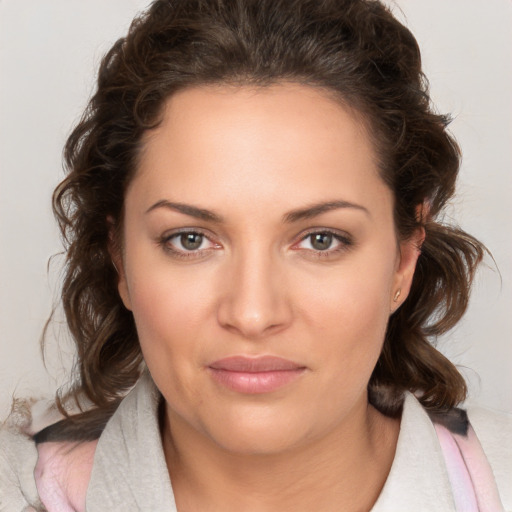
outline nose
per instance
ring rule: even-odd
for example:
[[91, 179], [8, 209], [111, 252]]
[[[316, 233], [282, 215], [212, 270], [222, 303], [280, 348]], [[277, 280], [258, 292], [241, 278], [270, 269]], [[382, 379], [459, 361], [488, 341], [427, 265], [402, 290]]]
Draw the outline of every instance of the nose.
[[286, 329], [292, 320], [292, 309], [289, 297], [289, 291], [286, 286], [284, 272], [278, 261], [263, 251], [256, 252], [252, 250], [249, 255], [241, 255], [230, 262], [223, 276], [222, 291], [217, 313], [218, 321], [223, 328], [236, 333], [247, 339], [257, 340]]

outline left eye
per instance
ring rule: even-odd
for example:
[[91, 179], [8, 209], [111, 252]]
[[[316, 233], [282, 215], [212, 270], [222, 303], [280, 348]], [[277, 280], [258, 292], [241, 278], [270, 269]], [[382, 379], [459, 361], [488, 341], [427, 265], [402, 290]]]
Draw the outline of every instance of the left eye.
[[315, 232], [309, 234], [300, 241], [299, 248], [323, 252], [337, 249], [350, 244], [349, 240], [345, 239], [340, 235], [329, 232]]

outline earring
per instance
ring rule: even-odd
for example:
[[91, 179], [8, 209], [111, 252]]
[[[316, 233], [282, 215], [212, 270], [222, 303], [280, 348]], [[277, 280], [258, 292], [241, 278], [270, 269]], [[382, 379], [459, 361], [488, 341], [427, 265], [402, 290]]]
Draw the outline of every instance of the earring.
[[396, 292], [393, 298], [393, 301], [396, 302], [397, 302], [399, 298], [401, 293], [401, 289], [399, 288]]
[[117, 267], [114, 261], [111, 258], [111, 262], [117, 274], [119, 275], [119, 272]]

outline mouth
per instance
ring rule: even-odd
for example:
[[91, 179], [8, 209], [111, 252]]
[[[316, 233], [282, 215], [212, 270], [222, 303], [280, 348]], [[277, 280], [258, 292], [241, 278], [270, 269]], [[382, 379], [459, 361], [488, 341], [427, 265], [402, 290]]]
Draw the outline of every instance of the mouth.
[[248, 394], [260, 394], [273, 392], [297, 380], [305, 372], [306, 367], [289, 360], [274, 356], [247, 357], [243, 356], [234, 356], [215, 361], [207, 367], [210, 374], [216, 382], [233, 391]]

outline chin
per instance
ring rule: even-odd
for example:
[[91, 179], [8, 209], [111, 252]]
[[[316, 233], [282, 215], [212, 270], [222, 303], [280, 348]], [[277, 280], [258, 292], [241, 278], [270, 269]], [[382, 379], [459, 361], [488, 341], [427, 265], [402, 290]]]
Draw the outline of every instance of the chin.
[[242, 455], [258, 455], [262, 456], [282, 453], [297, 446], [307, 442], [314, 434], [304, 427], [312, 422], [306, 418], [298, 418], [296, 413], [283, 409], [268, 407], [245, 407], [222, 416], [221, 421], [208, 422], [209, 426], [204, 424], [205, 432], [215, 443], [226, 451]]
[[277, 426], [272, 426], [266, 429], [255, 429], [248, 431], [239, 431], [235, 429], [229, 431], [227, 436], [225, 432], [215, 437], [214, 441], [224, 450], [235, 455], [246, 456], [271, 456], [283, 453], [298, 445], [303, 437], [287, 430], [282, 429]]

